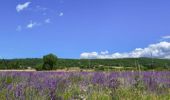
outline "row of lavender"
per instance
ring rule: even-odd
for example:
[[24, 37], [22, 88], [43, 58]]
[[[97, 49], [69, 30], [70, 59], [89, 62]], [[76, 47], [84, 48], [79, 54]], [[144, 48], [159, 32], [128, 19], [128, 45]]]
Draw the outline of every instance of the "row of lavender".
[[158, 72], [153, 71], [139, 72], [126, 71], [124, 72], [0, 72], [0, 97], [5, 100], [5, 99], [12, 100], [10, 99], [17, 100], [26, 100], [24, 99], [33, 100], [46, 100], [51, 99], [49, 100], [61, 99], [68, 98], [66, 99], [81, 98], [86, 98], [91, 95], [95, 91], [105, 91], [105, 93], [107, 93], [112, 96], [116, 90], [122, 88], [139, 89], [148, 93], [166, 94], [168, 93], [169, 95], [170, 83], [170, 72], [166, 71]]

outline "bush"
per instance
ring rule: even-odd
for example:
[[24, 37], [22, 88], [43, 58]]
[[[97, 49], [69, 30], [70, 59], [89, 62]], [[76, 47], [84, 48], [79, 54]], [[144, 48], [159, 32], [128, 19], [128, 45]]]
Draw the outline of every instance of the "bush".
[[104, 71], [105, 70], [104, 66], [99, 66], [95, 68], [95, 71]]
[[57, 56], [56, 56], [53, 54], [49, 54], [44, 56], [43, 57], [43, 64], [42, 69], [45, 70], [52, 70], [56, 64], [57, 62]]
[[38, 64], [40, 65], [36, 65], [35, 69], [38, 71], [44, 70], [42, 68], [42, 64]]

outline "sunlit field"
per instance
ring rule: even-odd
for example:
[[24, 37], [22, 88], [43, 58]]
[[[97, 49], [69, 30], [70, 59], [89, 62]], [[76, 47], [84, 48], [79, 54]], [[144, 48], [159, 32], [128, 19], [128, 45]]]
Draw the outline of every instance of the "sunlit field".
[[132, 72], [134, 71], [108, 72], [35, 72], [19, 72], [15, 71], [13, 72], [0, 72], [0, 99], [3, 100], [170, 100], [170, 72], [166, 71], [146, 71], [138, 72], [140, 71]]

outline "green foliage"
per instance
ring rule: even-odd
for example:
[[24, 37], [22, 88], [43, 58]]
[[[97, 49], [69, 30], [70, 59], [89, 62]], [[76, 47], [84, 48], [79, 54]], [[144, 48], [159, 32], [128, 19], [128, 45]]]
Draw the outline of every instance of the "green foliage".
[[94, 70], [99, 71], [103, 71], [108, 68], [104, 68], [104, 66], [98, 66], [94, 68], [96, 69]]
[[56, 65], [57, 61], [57, 56], [56, 56], [53, 54], [50, 54], [43, 56], [43, 65], [42, 69], [45, 70], [52, 70], [55, 65]]
[[37, 64], [35, 68], [38, 72], [39, 71], [43, 70], [42, 66], [44, 66], [42, 64], [38, 64], [38, 66]]
[[[142, 58], [135, 58], [117, 59], [79, 59], [61, 59], [53, 60], [57, 58], [55, 55], [51, 54], [50, 55], [46, 55], [44, 59], [39, 58], [15, 59], [10, 59], [0, 60], [0, 69], [27, 69], [27, 67], [31, 67], [36, 69], [38, 70], [42, 70], [42, 69], [46, 70], [57, 69], [69, 68], [74, 67], [78, 67], [82, 69], [87, 69], [104, 70], [108, 70], [117, 69], [113, 67], [124, 67], [120, 70], [137, 70], [140, 65], [141, 70], [150, 70], [154, 69], [159, 70], [170, 70], [170, 60], [168, 59], [160, 59]], [[45, 59], [45, 63], [43, 63], [44, 61]], [[57, 65], [56, 63], [57, 60]], [[153, 59], [153, 63], [152, 61]]]
[[15, 61], [17, 62], [11, 62], [9, 65], [11, 70], [12, 69], [19, 69], [23, 67], [21, 66], [19, 61]]

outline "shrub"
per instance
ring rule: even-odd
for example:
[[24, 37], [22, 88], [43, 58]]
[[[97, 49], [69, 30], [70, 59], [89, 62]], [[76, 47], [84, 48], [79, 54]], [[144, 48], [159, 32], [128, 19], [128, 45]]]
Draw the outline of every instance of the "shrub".
[[57, 56], [56, 56], [53, 54], [49, 54], [44, 56], [43, 57], [43, 64], [42, 69], [45, 70], [52, 70], [56, 64], [57, 62]]
[[38, 64], [40, 65], [36, 65], [35, 69], [38, 71], [44, 70], [42, 68], [42, 64]]

